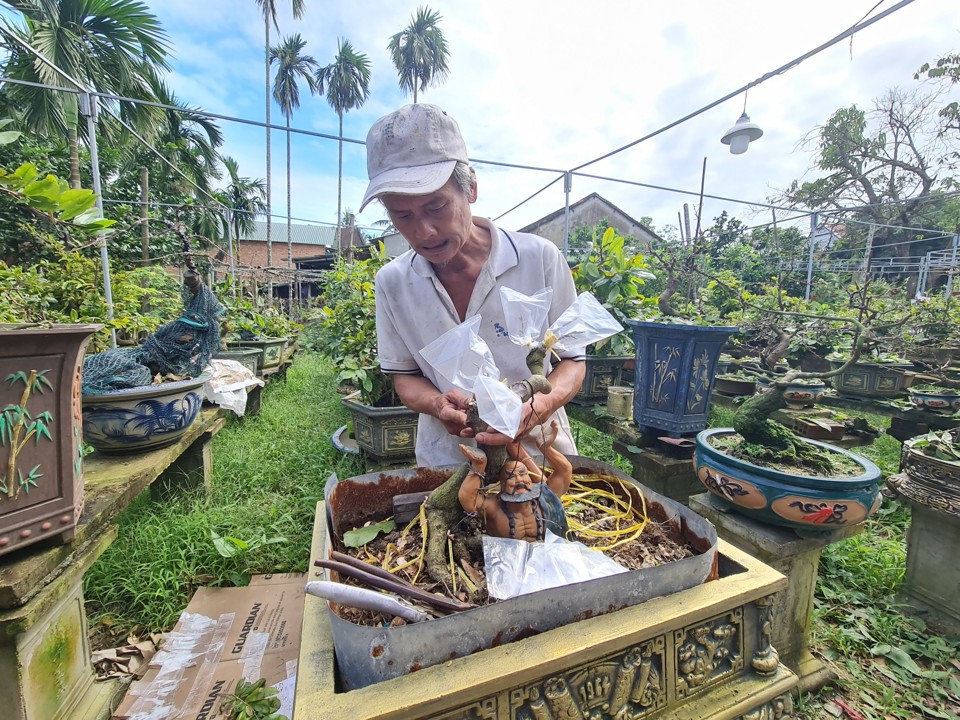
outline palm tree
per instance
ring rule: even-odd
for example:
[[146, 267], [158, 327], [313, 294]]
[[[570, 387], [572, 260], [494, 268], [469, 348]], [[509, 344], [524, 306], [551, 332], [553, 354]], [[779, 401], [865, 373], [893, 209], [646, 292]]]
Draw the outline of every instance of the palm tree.
[[[255, 0], [264, 17], [265, 39], [265, 96], [266, 150], [266, 206], [268, 266], [272, 266], [271, 200], [271, 118], [270, 67], [271, 63], [270, 40], [270, 29], [271, 23], [279, 31], [277, 15], [278, 0]], [[290, 0], [293, 17], [298, 20], [302, 16], [305, 4], [304, 0]]]
[[333, 63], [317, 71], [316, 76], [317, 93], [325, 93], [328, 103], [337, 113], [339, 121], [338, 148], [338, 190], [337, 211], [338, 229], [341, 215], [342, 195], [343, 133], [343, 116], [345, 112], [361, 106], [369, 96], [370, 64], [366, 55], [356, 52], [348, 40], [340, 38], [338, 42], [338, 50]]
[[[149, 79], [157, 69], [169, 69], [166, 61], [168, 45], [165, 32], [156, 17], [139, 0], [4, 0], [5, 5], [21, 13], [23, 24], [10, 26], [4, 42], [9, 55], [3, 70], [5, 77], [76, 90], [76, 85], [63, 76], [68, 76], [87, 89], [126, 97], [151, 98]], [[11, 104], [20, 108], [19, 119], [31, 130], [47, 137], [68, 137], [71, 157], [71, 185], [79, 189], [78, 99], [74, 92], [49, 91], [43, 88], [10, 83], [7, 88]], [[123, 102], [119, 106], [121, 114], [134, 121], [145, 116], [156, 118], [156, 112]]]
[[412, 91], [414, 104], [418, 103], [418, 91], [423, 92], [430, 86], [438, 85], [447, 78], [449, 52], [444, 35], [438, 24], [442, 18], [438, 13], [423, 5], [417, 11], [406, 28], [392, 36], [388, 44], [393, 63], [398, 72], [400, 89], [406, 92]]
[[239, 263], [239, 245], [241, 235], [251, 234], [256, 228], [256, 217], [267, 212], [266, 191], [264, 181], [260, 179], [252, 179], [240, 176], [237, 160], [223, 155], [222, 160], [229, 178], [229, 186], [219, 194], [223, 203], [232, 211], [230, 221], [233, 241], [236, 245], [230, 249], [235, 259]]
[[290, 132], [292, 111], [300, 106], [298, 79], [305, 80], [311, 93], [315, 92], [316, 84], [313, 73], [319, 67], [317, 62], [311, 55], [302, 54], [306, 44], [298, 33], [286, 38], [280, 46], [271, 48], [271, 62], [275, 61], [278, 65], [273, 88], [273, 97], [281, 109], [286, 121], [287, 226], [287, 257], [288, 267], [292, 267], [291, 202], [291, 136]]

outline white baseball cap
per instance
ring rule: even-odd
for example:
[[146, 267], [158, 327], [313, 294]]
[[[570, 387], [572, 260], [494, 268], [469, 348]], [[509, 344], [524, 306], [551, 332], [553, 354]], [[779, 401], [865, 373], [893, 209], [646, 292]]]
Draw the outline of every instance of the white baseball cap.
[[458, 161], [468, 162], [467, 150], [456, 121], [441, 108], [428, 104], [407, 105], [375, 122], [368, 133], [366, 143], [369, 184], [360, 207], [360, 211], [375, 198], [388, 193], [415, 195], [428, 194], [441, 188], [450, 178]]

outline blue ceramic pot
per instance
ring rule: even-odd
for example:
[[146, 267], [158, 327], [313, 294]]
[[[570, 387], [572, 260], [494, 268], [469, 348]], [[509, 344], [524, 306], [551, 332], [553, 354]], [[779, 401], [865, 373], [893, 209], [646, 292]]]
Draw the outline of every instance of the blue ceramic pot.
[[83, 395], [83, 440], [99, 451], [107, 453], [127, 453], [151, 450], [171, 444], [182, 436], [197, 417], [203, 401], [202, 386], [211, 375], [203, 374], [196, 378], [175, 382], [110, 391], [96, 395]]
[[881, 471], [875, 464], [864, 458], [832, 445], [811, 440], [805, 441], [820, 448], [843, 455], [860, 465], [864, 472], [855, 477], [821, 477], [797, 475], [767, 468], [734, 458], [712, 446], [709, 439], [736, 433], [732, 428], [707, 429], [697, 435], [694, 465], [699, 479], [709, 491], [741, 513], [766, 523], [793, 528], [802, 533], [824, 533], [859, 524], [879, 509]]
[[945, 414], [952, 414], [960, 410], [960, 393], [950, 390], [945, 389], [939, 392], [935, 391], [923, 391], [911, 389], [908, 390], [911, 403], [915, 406], [924, 410]]
[[634, 412], [634, 421], [641, 431], [652, 429], [661, 430], [674, 437], [698, 432], [706, 427], [719, 356], [729, 337], [738, 331], [737, 327], [714, 327], [627, 320], [633, 331], [636, 350]]

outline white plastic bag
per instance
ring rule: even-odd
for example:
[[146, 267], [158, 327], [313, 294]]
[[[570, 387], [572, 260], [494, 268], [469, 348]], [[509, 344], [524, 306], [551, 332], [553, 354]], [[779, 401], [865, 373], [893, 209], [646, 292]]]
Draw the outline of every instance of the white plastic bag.
[[476, 398], [478, 414], [492, 428], [511, 438], [515, 437], [518, 432], [522, 416], [522, 402], [519, 395], [504, 383], [488, 377], [479, 376], [475, 385], [473, 393]]
[[557, 339], [554, 348], [559, 351], [576, 351], [622, 331], [623, 327], [596, 299], [590, 292], [584, 292], [579, 295], [577, 299], [548, 329], [548, 334], [553, 334]]
[[557, 587], [626, 572], [625, 568], [606, 556], [602, 552], [590, 549], [581, 543], [568, 541], [547, 530], [544, 542], [540, 543], [484, 535], [482, 539], [488, 592], [492, 597], [502, 600], [553, 587]]
[[453, 385], [466, 394], [471, 395], [477, 378], [481, 375], [497, 379], [499, 374], [491, 352], [485, 341], [479, 335], [477, 331], [482, 318], [477, 314], [445, 333], [420, 350], [421, 357]]
[[203, 386], [204, 397], [208, 401], [230, 410], [238, 416], [244, 416], [248, 389], [257, 386], [264, 386], [264, 382], [258, 378], [248, 368], [237, 361], [228, 359], [211, 359], [210, 364], [205, 370], [211, 374], [210, 378]]
[[547, 287], [531, 296], [526, 295], [507, 287], [501, 287], [500, 293], [506, 325], [510, 340], [521, 347], [532, 347], [543, 340], [548, 319], [548, 315], [553, 292], [553, 287]]

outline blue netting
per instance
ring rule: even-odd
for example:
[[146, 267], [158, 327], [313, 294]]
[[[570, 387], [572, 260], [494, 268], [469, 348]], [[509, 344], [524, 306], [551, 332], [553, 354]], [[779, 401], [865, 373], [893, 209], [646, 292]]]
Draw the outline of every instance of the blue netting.
[[200, 375], [220, 346], [219, 320], [226, 310], [210, 289], [195, 276], [188, 276], [182, 292], [185, 310], [181, 316], [159, 328], [137, 347], [110, 350], [89, 356], [83, 361], [82, 388], [84, 394], [99, 394], [107, 391], [149, 385], [156, 374], [195, 377]]

